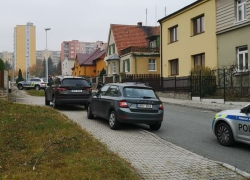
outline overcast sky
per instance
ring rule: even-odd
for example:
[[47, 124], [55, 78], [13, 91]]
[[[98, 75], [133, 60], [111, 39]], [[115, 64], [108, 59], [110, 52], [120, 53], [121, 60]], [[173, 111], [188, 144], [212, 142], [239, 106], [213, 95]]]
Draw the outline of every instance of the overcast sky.
[[28, 22], [32, 22], [36, 27], [36, 45], [37, 50], [41, 50], [45, 49], [46, 43], [46, 36], [44, 28], [49, 27], [52, 29], [48, 32], [48, 49], [53, 50], [60, 50], [61, 41], [76, 40], [91, 42], [99, 40], [107, 42], [110, 24], [123, 24], [134, 25], [142, 21], [144, 26], [146, 23], [146, 9], [148, 9], [148, 16], [147, 25], [153, 26], [158, 25], [157, 20], [165, 16], [165, 6], [167, 10], [167, 15], [195, 1], [196, 0], [122, 0], [43, 0], [0, 0], [1, 7], [0, 24], [0, 52], [5, 51], [13, 52], [13, 33], [15, 25], [24, 25]]

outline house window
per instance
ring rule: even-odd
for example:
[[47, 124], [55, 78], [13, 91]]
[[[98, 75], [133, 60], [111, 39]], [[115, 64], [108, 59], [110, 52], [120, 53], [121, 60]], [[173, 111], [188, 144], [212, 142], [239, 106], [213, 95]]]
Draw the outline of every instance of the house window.
[[201, 67], [205, 67], [205, 53], [200, 54], [192, 56], [194, 57], [194, 68]]
[[116, 63], [114, 62], [112, 62], [112, 74], [116, 74]]
[[242, 46], [244, 47], [238, 47], [237, 50], [238, 67], [238, 70], [241, 71], [248, 71], [248, 47], [246, 46]]
[[176, 27], [173, 27], [169, 29], [170, 35], [170, 43], [175, 42], [178, 40], [178, 26], [174, 26]]
[[193, 30], [194, 30], [193, 34], [196, 35], [204, 32], [205, 30], [205, 22], [204, 15], [198, 17], [193, 19]]
[[247, 14], [246, 7], [246, 0], [237, 0], [237, 21], [241, 21], [246, 20], [246, 12]]
[[156, 71], [156, 60], [152, 59], [150, 59], [149, 62], [149, 71]]
[[152, 41], [150, 43], [150, 48], [156, 48], [156, 40]]
[[125, 72], [130, 72], [130, 60], [128, 59], [126, 60], [124, 60]]
[[179, 75], [179, 68], [178, 59], [174, 60], [170, 60], [171, 74], [171, 76], [178, 75]]

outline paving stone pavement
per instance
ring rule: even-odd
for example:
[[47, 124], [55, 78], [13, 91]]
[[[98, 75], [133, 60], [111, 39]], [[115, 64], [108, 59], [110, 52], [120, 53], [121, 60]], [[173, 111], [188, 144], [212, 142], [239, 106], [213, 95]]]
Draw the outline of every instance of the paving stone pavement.
[[[116, 131], [111, 130], [108, 125], [108, 121], [97, 119], [90, 120], [86, 118], [86, 113], [85, 109], [71, 110], [62, 109], [60, 111], [89, 132], [97, 139], [108, 146], [111, 150], [128, 161], [136, 168], [142, 179], [149, 180], [193, 179], [209, 179], [213, 180], [218, 179], [234, 180], [247, 179], [234, 171], [223, 166], [222, 163], [216, 162], [195, 154], [164, 140], [149, 132], [132, 127], [126, 128], [126, 126], [120, 130]], [[32, 104], [43, 105], [45, 99], [27, 96], [24, 91], [21, 92], [22, 98], [16, 98], [17, 102]]]

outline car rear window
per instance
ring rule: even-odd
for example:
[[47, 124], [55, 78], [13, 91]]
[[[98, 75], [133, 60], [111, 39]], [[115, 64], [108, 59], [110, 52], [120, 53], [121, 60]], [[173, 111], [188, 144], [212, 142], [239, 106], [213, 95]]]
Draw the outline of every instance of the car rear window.
[[87, 81], [83, 79], [65, 79], [62, 81], [62, 85], [65, 86], [79, 86], [90, 87]]
[[154, 91], [151, 89], [140, 88], [132, 87], [128, 87], [124, 88], [124, 95], [125, 97], [138, 98], [157, 98]]

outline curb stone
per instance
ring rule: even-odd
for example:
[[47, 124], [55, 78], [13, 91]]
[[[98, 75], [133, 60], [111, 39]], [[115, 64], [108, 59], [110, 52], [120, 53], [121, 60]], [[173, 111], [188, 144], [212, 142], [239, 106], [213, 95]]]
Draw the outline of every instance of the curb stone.
[[140, 129], [144, 132], [152, 136], [163, 143], [164, 144], [171, 144], [175, 146], [175, 147], [179, 149], [177, 150], [185, 151], [189, 154], [191, 154], [198, 157], [201, 157], [207, 160], [207, 161], [219, 164], [226, 168], [231, 170], [239, 174], [244, 177], [248, 178], [248, 179], [250, 178], [250, 174], [235, 167], [229, 164], [217, 161], [211, 160], [205, 157], [194, 153], [179, 146], [168, 141], [163, 139], [156, 135], [150, 132], [143, 129]]

